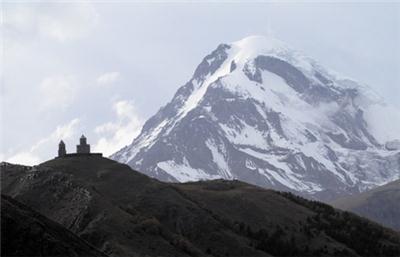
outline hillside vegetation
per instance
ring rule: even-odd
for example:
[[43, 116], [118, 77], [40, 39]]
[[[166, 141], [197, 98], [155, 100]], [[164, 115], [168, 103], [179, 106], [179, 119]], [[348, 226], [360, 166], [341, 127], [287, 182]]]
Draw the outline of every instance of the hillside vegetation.
[[34, 167], [30, 167], [5, 164], [1, 166], [2, 192], [33, 208], [47, 217], [61, 224], [97, 248], [111, 256], [400, 256], [400, 235], [396, 232], [350, 213], [337, 210], [327, 205], [306, 200], [291, 194], [267, 190], [241, 182], [220, 180], [179, 184], [163, 183], [132, 170], [129, 166], [104, 158], [92, 156], [78, 156], [51, 160]]

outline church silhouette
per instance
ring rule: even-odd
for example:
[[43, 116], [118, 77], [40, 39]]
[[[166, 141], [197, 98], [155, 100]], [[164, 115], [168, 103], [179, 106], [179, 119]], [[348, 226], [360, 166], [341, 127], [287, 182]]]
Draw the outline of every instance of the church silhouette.
[[76, 153], [70, 153], [68, 154], [66, 150], [66, 146], [62, 139], [61, 141], [60, 141], [58, 149], [58, 154], [57, 158], [69, 157], [78, 156], [102, 156], [102, 153], [91, 153], [90, 150], [90, 144], [87, 144], [87, 140], [85, 136], [83, 135], [82, 135], [79, 143], [76, 147]]

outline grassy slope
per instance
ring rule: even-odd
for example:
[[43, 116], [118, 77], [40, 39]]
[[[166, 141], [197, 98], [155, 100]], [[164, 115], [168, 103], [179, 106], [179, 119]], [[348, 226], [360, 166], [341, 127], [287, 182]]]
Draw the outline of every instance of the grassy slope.
[[345, 210], [351, 211], [360, 215], [368, 218], [393, 229], [400, 231], [400, 180], [396, 180], [383, 186], [374, 189], [360, 194], [339, 199], [331, 203], [336, 207]]
[[7, 196], [1, 195], [1, 236], [2, 240], [1, 249], [2, 256], [107, 256], [100, 252], [77, 236], [60, 225], [38, 213], [26, 206]]
[[[50, 218], [62, 224], [100, 249], [113, 256], [139, 255], [160, 256], [338, 256], [395, 256], [400, 254], [400, 234], [354, 215], [336, 210], [329, 206], [290, 195], [260, 188], [236, 181], [212, 181], [182, 184], [170, 184], [158, 182], [132, 170], [127, 166], [104, 158], [92, 157], [75, 157], [48, 161], [32, 169], [18, 166], [2, 166], [2, 192], [8, 194], [33, 207]], [[374, 235], [374, 241], [369, 240], [367, 235]]]

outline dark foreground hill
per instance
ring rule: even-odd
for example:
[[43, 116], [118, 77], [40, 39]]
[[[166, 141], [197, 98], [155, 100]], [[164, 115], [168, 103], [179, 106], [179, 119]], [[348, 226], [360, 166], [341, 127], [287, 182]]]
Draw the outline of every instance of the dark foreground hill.
[[374, 189], [354, 196], [342, 198], [332, 203], [335, 206], [342, 209], [351, 211], [387, 226], [399, 231], [400, 231], [400, 179]]
[[34, 211], [28, 207], [7, 196], [2, 195], [1, 198], [1, 250], [1, 256], [89, 256], [97, 256], [106, 257], [106, 255], [100, 252], [83, 240], [55, 222]]
[[2, 192], [30, 206], [51, 219], [61, 224], [102, 251], [112, 256], [400, 256], [400, 237], [398, 233], [350, 213], [336, 210], [327, 205], [302, 199], [293, 195], [259, 188], [242, 182], [221, 180], [181, 184], [170, 184], [160, 182], [134, 171], [127, 166], [105, 158], [90, 156], [79, 156], [52, 160], [33, 167], [3, 164], [1, 168]]

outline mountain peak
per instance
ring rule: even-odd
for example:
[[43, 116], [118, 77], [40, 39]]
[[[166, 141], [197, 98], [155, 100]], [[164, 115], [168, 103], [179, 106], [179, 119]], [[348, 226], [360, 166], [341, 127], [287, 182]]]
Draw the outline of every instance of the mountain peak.
[[244, 38], [240, 40], [234, 42], [231, 44], [239, 48], [243, 51], [252, 51], [261, 53], [264, 52], [278, 51], [287, 50], [289, 49], [289, 46], [284, 42], [272, 36], [257, 35], [253, 35]]
[[260, 56], [269, 56], [277, 58], [289, 63], [294, 66], [306, 73], [311, 74], [315, 69], [317, 65], [316, 61], [301, 52], [293, 48], [283, 41], [271, 35], [252, 35], [231, 43], [231, 53], [230, 55], [237, 65], [241, 66], [244, 65], [250, 61]]
[[260, 55], [272, 55], [276, 56], [283, 57], [296, 53], [289, 45], [274, 36], [254, 35], [253, 36], [249, 36], [237, 41], [233, 42], [231, 45], [237, 55], [235, 59], [236, 59], [239, 63], [241, 59], [249, 60], [248, 59], [254, 58]]
[[[376, 124], [387, 111], [370, 100], [369, 91], [359, 86], [358, 82], [346, 81], [330, 73], [311, 58], [292, 48], [280, 40], [271, 36], [249, 36], [233, 43], [220, 45], [202, 60], [196, 69], [192, 78], [178, 90], [173, 99], [154, 116], [145, 123], [141, 133], [130, 146], [115, 153], [111, 158], [125, 163], [144, 173], [162, 180], [183, 182], [214, 178], [236, 179], [279, 190], [288, 190], [312, 197], [326, 200], [351, 191], [357, 192], [398, 178], [399, 165], [397, 151], [386, 153], [380, 134], [388, 135], [384, 128]], [[368, 163], [361, 169], [357, 163]]]

